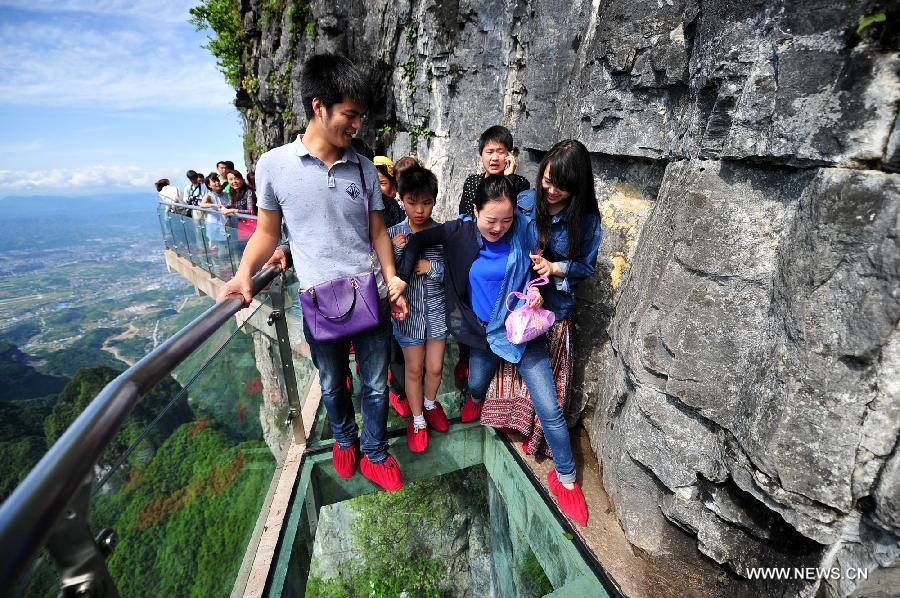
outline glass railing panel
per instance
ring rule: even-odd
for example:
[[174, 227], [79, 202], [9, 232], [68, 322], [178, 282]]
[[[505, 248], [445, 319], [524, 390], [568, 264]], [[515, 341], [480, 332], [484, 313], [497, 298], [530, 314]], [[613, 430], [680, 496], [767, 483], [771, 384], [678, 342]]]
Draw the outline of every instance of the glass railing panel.
[[100, 481], [93, 498], [90, 521], [92, 530], [111, 529], [118, 535], [118, 545], [106, 561], [121, 596], [144, 595], [149, 587], [155, 595], [227, 595], [247, 575], [255, 548], [276, 477], [291, 438], [287, 421], [287, 399], [274, 372], [270, 347], [274, 341], [252, 326], [253, 317], [239, 329], [232, 323], [221, 329], [142, 400], [98, 466]]
[[60, 578], [45, 549], [41, 550], [38, 556], [34, 559], [11, 592], [12, 596], [32, 598], [56, 598], [60, 585]]
[[228, 280], [233, 276], [235, 268], [239, 261], [233, 263], [228, 237], [231, 232], [227, 225], [227, 217], [213, 213], [205, 214], [204, 231], [207, 242], [207, 252], [212, 275], [222, 280]]
[[170, 212], [169, 207], [161, 203], [157, 207], [157, 214], [165, 246], [169, 248], [175, 248], [175, 240], [172, 234], [168, 221], [169, 221]]

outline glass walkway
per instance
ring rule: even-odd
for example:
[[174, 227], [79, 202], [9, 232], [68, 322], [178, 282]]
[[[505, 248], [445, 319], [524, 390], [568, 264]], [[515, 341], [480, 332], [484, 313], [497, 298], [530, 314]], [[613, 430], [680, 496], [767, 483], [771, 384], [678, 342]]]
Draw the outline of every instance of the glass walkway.
[[[319, 399], [318, 381], [302, 336], [301, 316], [291, 276], [270, 269], [254, 278], [260, 291], [250, 307], [242, 310], [235, 299], [217, 304], [106, 387], [0, 508], [0, 564], [3, 587], [24, 596], [92, 596], [277, 596], [354, 595], [350, 585], [311, 583], [321, 519], [330, 506], [365, 501], [379, 489], [359, 474], [348, 480], [339, 478], [332, 467], [330, 427]], [[405, 420], [392, 411], [388, 422], [391, 451], [401, 466], [406, 487], [399, 494], [426, 483], [441, 489], [445, 475], [472, 475], [487, 524], [484, 568], [490, 595], [617, 596], [618, 591], [508, 440], [491, 429], [457, 420], [462, 397], [451, 378], [458, 347], [449, 343], [440, 398], [452, 423], [446, 434], [431, 433], [427, 452], [413, 455], [405, 445]], [[209, 295], [236, 270], [243, 244], [231, 222], [214, 224], [201, 210], [179, 210], [161, 203], [159, 217], [168, 265]], [[405, 586], [408, 595], [453, 595], [451, 587], [439, 585], [427, 591]], [[365, 595], [394, 595], [371, 584]], [[354, 378], [353, 394], [358, 414], [359, 384]]]

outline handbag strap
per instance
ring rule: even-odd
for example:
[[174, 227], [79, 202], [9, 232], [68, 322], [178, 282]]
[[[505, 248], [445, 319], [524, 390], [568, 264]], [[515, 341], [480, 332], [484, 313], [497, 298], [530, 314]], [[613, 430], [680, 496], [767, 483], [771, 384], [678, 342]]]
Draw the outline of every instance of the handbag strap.
[[364, 176], [363, 170], [361, 165], [361, 161], [359, 161], [359, 157], [357, 154], [357, 165], [359, 172], [364, 202], [364, 215], [367, 226], [369, 241], [370, 254], [374, 249], [371, 238], [371, 231], [369, 225], [369, 196], [367, 187]]
[[514, 291], [508, 294], [506, 298], [506, 306], [508, 311], [514, 311], [509, 305], [509, 300], [513, 297], [524, 300], [528, 300], [531, 293], [529, 292], [535, 287], [544, 285], [549, 282], [549, 277], [543, 276], [532, 280], [526, 284], [525, 293]]

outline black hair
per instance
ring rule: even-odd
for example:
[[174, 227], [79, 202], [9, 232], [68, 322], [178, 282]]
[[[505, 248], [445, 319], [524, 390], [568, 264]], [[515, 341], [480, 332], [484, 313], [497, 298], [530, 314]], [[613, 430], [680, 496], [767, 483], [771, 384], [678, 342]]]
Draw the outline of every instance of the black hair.
[[228, 161], [223, 161], [229, 171], [234, 170], [235, 166], [233, 161], [227, 160]]
[[322, 53], [311, 56], [303, 66], [301, 76], [301, 95], [307, 119], [311, 121], [314, 115], [312, 102], [317, 97], [327, 110], [346, 99], [368, 105], [368, 85], [364, 73], [343, 55]]
[[251, 191], [249, 187], [246, 183], [246, 180], [242, 173], [230, 168], [226, 174], [230, 174], [244, 182], [241, 186], [239, 190], [235, 189], [232, 185], [229, 189], [229, 207], [233, 207], [239, 201], [249, 192]]
[[478, 211], [481, 211], [486, 203], [503, 201], [505, 199], [511, 202], [515, 208], [516, 196], [516, 186], [508, 176], [501, 174], [485, 176], [476, 189], [475, 198], [473, 204]]
[[568, 243], [568, 259], [573, 259], [582, 236], [581, 225], [585, 216], [599, 213], [589, 152], [580, 141], [568, 139], [559, 142], [550, 149], [539, 165], [536, 186], [536, 201], [535, 210], [539, 247], [545, 249], [549, 246], [551, 214], [549, 204], [546, 200], [542, 180], [547, 167], [550, 167], [550, 180], [554, 187], [569, 192], [567, 225]]
[[163, 178], [156, 181], [155, 185], [157, 192], [159, 192], [166, 186], [170, 185], [170, 183], [169, 179]]
[[[216, 163], [216, 167], [217, 169], [219, 165], [223, 165], [227, 167], [225, 168], [228, 168], [228, 162], [224, 161], [225, 160], [221, 160]], [[233, 164], [232, 167], [233, 169]]]
[[383, 164], [376, 166], [377, 171], [388, 179], [396, 190], [398, 187], [398, 183], [394, 176], [389, 172], [387, 165]]
[[210, 172], [205, 178], [205, 182], [207, 186], [208, 187], [211, 181], [214, 180], [221, 182], [218, 172]]
[[186, 172], [186, 177], [193, 183], [196, 178], [198, 174], [196, 171], [191, 169]]
[[361, 155], [365, 157], [370, 161], [373, 161], [375, 156], [374, 152], [362, 139], [357, 137], [353, 137], [351, 141], [351, 145], [356, 152]]
[[413, 166], [420, 166], [418, 160], [412, 156], [406, 156], [397, 160], [394, 164], [394, 170], [395, 176], [398, 181], [406, 170]]
[[478, 150], [479, 156], [483, 151], [485, 146], [492, 141], [499, 143], [505, 146], [507, 150], [512, 150], [513, 146], [513, 138], [511, 133], [506, 127], [499, 125], [495, 125], [485, 130], [480, 137]]
[[431, 171], [419, 165], [415, 165], [406, 169], [399, 181], [399, 186], [398, 191], [400, 195], [401, 199], [409, 195], [416, 197], [429, 197], [436, 199], [438, 192], [438, 184], [436, 175]]

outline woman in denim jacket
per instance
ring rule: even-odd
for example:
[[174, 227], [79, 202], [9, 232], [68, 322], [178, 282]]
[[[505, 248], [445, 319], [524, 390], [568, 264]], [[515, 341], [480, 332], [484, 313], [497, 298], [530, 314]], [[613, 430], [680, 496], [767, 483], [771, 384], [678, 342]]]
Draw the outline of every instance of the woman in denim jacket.
[[[553, 375], [562, 411], [566, 411], [570, 397], [571, 366], [569, 314], [575, 303], [575, 286], [594, 274], [601, 237], [601, 226], [589, 154], [584, 145], [575, 140], [564, 140], [554, 145], [541, 162], [536, 187], [518, 194], [518, 206], [521, 211], [535, 219], [535, 234], [531, 246], [538, 246], [541, 251], [530, 255], [536, 274], [550, 277], [550, 284], [541, 287], [544, 302], [543, 307], [555, 313], [556, 322], [547, 335]], [[507, 362], [502, 365], [491, 385], [481, 418], [482, 423], [493, 427], [518, 431], [527, 437], [522, 448], [529, 454], [542, 453], [552, 456], [552, 448], [546, 444], [540, 419], [536, 416], [528, 389], [522, 382], [515, 365]]]
[[[536, 249], [537, 232], [533, 218], [514, 207], [515, 188], [513, 182], [503, 175], [490, 175], [479, 184], [475, 200], [475, 219], [466, 216], [409, 236], [398, 269], [398, 275], [389, 282], [391, 297], [397, 296], [405, 290], [420, 252], [426, 247], [439, 243], [443, 245], [445, 257], [444, 282], [446, 292], [447, 326], [453, 336], [471, 349], [468, 378], [470, 393], [460, 415], [463, 423], [479, 419], [489, 383], [503, 360], [517, 365], [529, 389], [549, 443], [554, 451], [555, 468], [547, 474], [551, 490], [556, 496], [563, 511], [581, 524], [586, 525], [587, 509], [582, 492], [576, 481], [575, 466], [568, 430], [556, 395], [545, 335], [527, 343], [513, 344], [507, 337], [505, 323], [508, 312], [505, 299], [513, 291], [523, 291], [532, 274], [529, 254]], [[524, 301], [518, 300], [512, 308], [517, 309]]]

